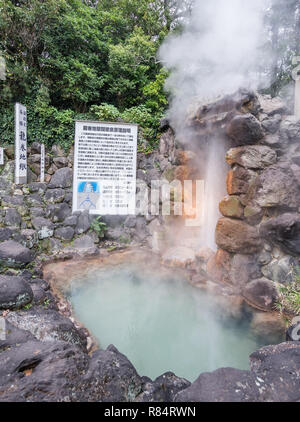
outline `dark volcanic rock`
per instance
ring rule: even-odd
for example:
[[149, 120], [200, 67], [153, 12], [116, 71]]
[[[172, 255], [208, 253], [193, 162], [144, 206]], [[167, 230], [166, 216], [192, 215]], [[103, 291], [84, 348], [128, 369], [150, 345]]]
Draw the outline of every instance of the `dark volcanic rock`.
[[85, 211], [81, 213], [80, 214], [78, 217], [77, 224], [75, 230], [76, 234], [81, 234], [87, 232], [90, 227], [90, 219], [89, 212], [87, 211]]
[[9, 228], [0, 228], [0, 242], [2, 242], [10, 239], [13, 234], [13, 231]]
[[57, 170], [53, 176], [52, 175], [51, 181], [49, 185], [49, 188], [66, 188], [71, 186], [72, 182], [72, 171], [69, 167], [65, 167]]
[[[28, 341], [35, 340], [34, 336], [29, 332], [24, 330], [19, 329], [4, 319], [5, 323], [4, 332], [5, 330], [5, 335], [1, 337], [0, 335], [0, 353], [5, 350], [27, 342]], [[1, 385], [1, 380], [0, 383]]]
[[227, 191], [229, 195], [243, 194], [247, 193], [251, 184], [257, 179], [257, 175], [254, 171], [246, 169], [238, 165], [236, 165], [228, 172], [226, 182], [227, 187]]
[[83, 387], [86, 393], [82, 396], [86, 399], [90, 396], [95, 398], [100, 396], [103, 402], [115, 401], [118, 402], [127, 401], [132, 402], [142, 391], [142, 381], [135, 369], [126, 356], [122, 355], [114, 346], [110, 345], [106, 350], [97, 350], [92, 357], [89, 368], [84, 378]]
[[168, 372], [156, 378], [153, 382], [145, 377], [142, 379], [146, 381], [143, 386], [143, 392], [137, 397], [136, 401], [141, 402], [172, 402], [175, 396], [178, 392], [183, 390], [189, 387], [191, 383], [185, 379], [177, 377], [174, 373]]
[[281, 124], [280, 131], [280, 136], [283, 141], [283, 142], [290, 143], [294, 143], [299, 142], [300, 138], [300, 120], [299, 120], [294, 116], [289, 116], [283, 120]]
[[255, 382], [256, 378], [254, 374], [249, 371], [245, 371], [231, 368], [222, 368], [210, 373], [202, 373], [190, 387], [178, 393], [175, 397], [175, 401], [180, 402], [254, 402], [259, 400], [259, 391]]
[[254, 202], [261, 207], [266, 208], [281, 206], [282, 208], [291, 209], [297, 208], [299, 204], [299, 197], [300, 191], [296, 181], [295, 176], [289, 165], [283, 166], [272, 166], [263, 171], [255, 183], [251, 196]]
[[29, 341], [16, 347], [1, 353], [0, 368], [0, 401], [35, 402], [47, 401], [54, 402], [71, 401], [80, 400], [77, 388], [79, 379], [87, 369], [88, 365], [88, 356], [80, 351], [77, 347], [64, 342], [49, 342]]
[[73, 228], [71, 227], [59, 227], [59, 228], [55, 230], [54, 235], [57, 238], [64, 241], [71, 241], [73, 237], [75, 232]]
[[4, 221], [5, 225], [12, 227], [20, 227], [22, 221], [19, 213], [16, 209], [12, 208], [11, 208], [7, 210], [6, 209], [6, 213]]
[[253, 227], [242, 221], [226, 218], [220, 218], [217, 224], [215, 238], [218, 247], [227, 251], [235, 253], [249, 254], [257, 252], [261, 246], [261, 242], [258, 230], [256, 227]]
[[0, 275], [0, 309], [18, 309], [27, 304], [31, 302], [33, 298], [33, 293], [31, 288], [25, 280], [21, 277], [10, 276]]
[[272, 117], [269, 118], [262, 121], [262, 127], [268, 132], [272, 134], [276, 133], [280, 126], [281, 120], [281, 115], [277, 114]]
[[231, 262], [230, 275], [230, 280], [232, 284], [239, 286], [243, 286], [247, 284], [249, 280], [257, 278], [261, 275], [257, 261], [257, 257], [252, 255], [247, 255], [235, 254]]
[[244, 298], [251, 304], [263, 310], [273, 310], [275, 304], [278, 299], [278, 294], [274, 282], [271, 281], [265, 278], [254, 280], [248, 283], [244, 288], [242, 292]]
[[174, 401], [181, 402], [273, 402], [294, 402], [299, 401], [300, 397], [300, 342], [291, 342], [272, 346], [267, 346], [260, 349], [250, 356], [250, 361], [251, 371], [244, 371], [231, 368], [222, 368], [210, 373], [202, 373], [192, 385], [176, 395]]
[[254, 145], [252, 146], [248, 146], [233, 148], [228, 151], [226, 155], [226, 160], [229, 165], [238, 164], [244, 168], [257, 169], [262, 169], [269, 166], [273, 164], [277, 161], [277, 157], [276, 152], [272, 149], [266, 146], [260, 145]]
[[36, 339], [42, 341], [65, 341], [71, 344], [76, 345], [85, 351], [86, 349], [86, 339], [81, 332], [77, 330], [69, 318], [67, 318], [54, 310], [45, 309], [42, 307], [35, 307], [26, 311], [10, 312], [5, 319], [18, 328], [28, 331], [33, 334]]
[[279, 246], [289, 253], [296, 255], [300, 255], [300, 215], [296, 213], [286, 213], [276, 217], [272, 218], [263, 223], [260, 227], [260, 233], [261, 237], [266, 239]]
[[254, 144], [263, 138], [264, 134], [260, 123], [252, 114], [248, 113], [249, 114], [239, 115], [235, 116], [228, 125], [226, 131], [227, 135], [234, 141], [235, 146], [248, 145]]
[[47, 206], [46, 213], [47, 217], [52, 218], [50, 219], [54, 222], [63, 222], [66, 218], [70, 216], [71, 212], [71, 209], [68, 204], [64, 203], [56, 204], [51, 204]]
[[99, 350], [90, 358], [77, 347], [64, 342], [49, 342], [29, 341], [26, 343], [1, 353], [0, 368], [0, 401], [31, 401], [39, 402], [43, 401], [60, 402], [84, 401], [99, 402], [122, 402], [133, 401], [142, 391], [143, 382], [127, 358], [118, 352], [112, 345], [105, 350]]
[[29, 249], [23, 246], [20, 243], [10, 240], [0, 243], [0, 263], [7, 266], [17, 268], [24, 266], [32, 261], [33, 257]]
[[257, 380], [260, 385], [260, 401], [266, 402], [270, 401], [275, 402], [295, 402], [300, 400], [300, 342], [291, 342], [287, 343], [282, 343], [278, 345], [264, 347], [250, 355], [250, 361], [251, 369], [257, 374]]
[[58, 189], [48, 189], [44, 197], [45, 201], [49, 202], [50, 203], [59, 203], [63, 201], [65, 196], [65, 190], [60, 188], [56, 188]]

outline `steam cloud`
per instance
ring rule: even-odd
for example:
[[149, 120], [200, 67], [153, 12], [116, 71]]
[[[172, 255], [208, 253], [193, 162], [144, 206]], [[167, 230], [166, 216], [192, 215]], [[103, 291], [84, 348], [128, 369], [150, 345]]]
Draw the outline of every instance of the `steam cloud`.
[[[262, 81], [262, 74], [261, 70], [267, 67], [266, 55], [261, 47], [265, 45], [267, 38], [264, 32], [264, 14], [269, 4], [269, 0], [195, 0], [194, 6], [190, 20], [180, 34], [170, 36], [160, 48], [160, 59], [167, 68], [171, 70], [171, 74], [166, 83], [166, 87], [171, 94], [171, 99], [168, 117], [172, 126], [176, 132], [177, 139], [182, 143], [194, 142], [192, 134], [185, 126], [185, 121], [190, 109], [194, 109], [195, 105], [213, 100], [222, 95], [233, 93], [240, 88], [256, 89]], [[226, 145], [223, 139], [218, 139], [217, 135], [210, 140], [207, 147], [205, 168], [200, 169], [205, 181], [205, 193], [203, 203], [203, 211], [204, 219], [198, 238], [199, 244], [215, 249], [214, 234], [217, 220], [220, 216], [218, 209], [219, 201], [226, 195], [225, 182], [227, 167], [225, 160]]]
[[261, 47], [265, 41], [263, 22], [264, 12], [269, 4], [269, 0], [195, 0], [191, 18], [181, 34], [169, 37], [162, 46], [160, 52], [160, 58], [166, 67], [171, 70], [171, 76], [167, 79], [166, 87], [172, 94], [172, 98], [170, 110], [170, 118], [174, 128], [182, 123], [182, 117], [195, 98], [205, 100], [233, 92], [239, 88], [244, 87], [256, 89], [260, 81], [261, 75], [258, 71], [263, 57]]

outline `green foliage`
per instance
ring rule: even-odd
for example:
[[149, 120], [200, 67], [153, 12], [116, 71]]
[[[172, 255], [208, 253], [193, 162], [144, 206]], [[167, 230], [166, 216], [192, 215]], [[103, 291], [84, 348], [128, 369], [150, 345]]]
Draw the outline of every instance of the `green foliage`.
[[279, 311], [283, 313], [287, 313], [295, 315], [300, 315], [300, 279], [299, 268], [298, 271], [294, 273], [293, 281], [289, 284], [283, 285], [278, 286], [279, 295], [279, 299], [276, 306]]
[[103, 238], [107, 229], [107, 225], [103, 222], [101, 221], [101, 217], [97, 217], [96, 220], [95, 218], [91, 224], [91, 230], [95, 231], [99, 238]]
[[167, 74], [156, 59], [159, 46], [170, 30], [177, 27], [182, 17], [183, 10], [189, 10], [189, 1], [185, 0], [179, 14], [175, 0], [105, 0], [95, 3], [76, 0], [22, 0], [17, 2], [13, 0], [0, 0], [0, 52], [6, 63], [6, 81], [0, 80], [0, 131], [1, 141], [5, 143], [13, 143], [13, 105], [16, 101], [26, 104], [28, 108], [28, 142], [38, 141], [50, 146], [56, 142], [67, 148], [73, 143], [74, 119], [93, 119], [115, 121], [120, 118], [127, 121], [132, 117], [141, 127], [140, 136], [143, 142], [156, 143], [158, 122], [167, 105], [167, 99], [162, 87]]
[[102, 121], [115, 122], [120, 118], [120, 113], [118, 109], [113, 105], [105, 103], [102, 103], [102, 104], [98, 106], [98, 105], [91, 106], [90, 111], [92, 113], [96, 116], [98, 120]]

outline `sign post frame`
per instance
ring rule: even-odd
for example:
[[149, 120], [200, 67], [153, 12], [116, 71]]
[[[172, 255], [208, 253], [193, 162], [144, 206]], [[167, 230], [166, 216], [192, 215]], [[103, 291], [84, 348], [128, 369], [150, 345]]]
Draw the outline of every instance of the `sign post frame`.
[[73, 182], [73, 212], [88, 210], [90, 214], [99, 215], [135, 215], [136, 209], [136, 181], [137, 159], [137, 145], [138, 125], [120, 122], [87, 121], [77, 120], [75, 124], [75, 136]]
[[15, 106], [15, 184], [19, 185], [27, 183], [27, 107], [19, 103], [16, 103]]

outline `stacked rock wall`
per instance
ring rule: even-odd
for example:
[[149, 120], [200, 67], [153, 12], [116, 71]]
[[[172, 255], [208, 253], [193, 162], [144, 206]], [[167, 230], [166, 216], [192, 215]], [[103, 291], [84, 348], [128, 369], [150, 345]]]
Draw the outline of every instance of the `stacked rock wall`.
[[237, 286], [248, 302], [263, 309], [272, 309], [276, 296], [274, 282], [285, 283], [291, 281], [293, 268], [299, 266], [300, 244], [300, 122], [293, 116], [287, 116], [285, 108], [281, 101], [260, 95], [255, 102], [259, 104], [252, 113], [237, 113], [226, 125], [226, 133], [232, 145], [226, 155], [226, 160], [230, 167], [226, 181], [228, 195], [220, 202], [220, 211], [223, 216], [217, 223], [215, 240], [219, 249], [214, 259], [215, 266], [219, 266], [219, 271], [212, 270], [211, 276]]

